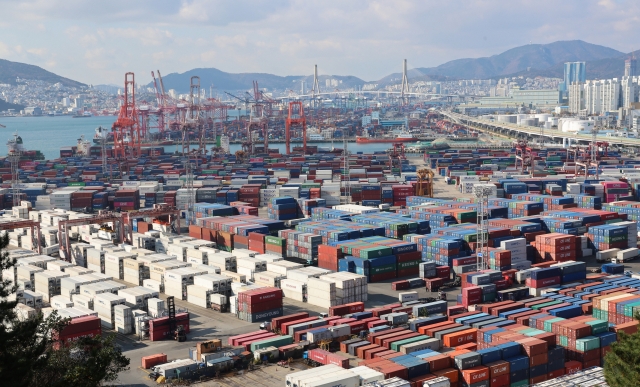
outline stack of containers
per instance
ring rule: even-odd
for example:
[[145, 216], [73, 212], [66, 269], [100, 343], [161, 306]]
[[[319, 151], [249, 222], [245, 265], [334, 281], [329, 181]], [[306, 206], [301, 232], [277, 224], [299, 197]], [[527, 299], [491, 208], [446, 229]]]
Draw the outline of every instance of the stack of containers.
[[[102, 321], [102, 325], [108, 329], [115, 329], [116, 318], [115, 307], [119, 305], [126, 307], [126, 302], [124, 297], [110, 293], [96, 294], [93, 300], [94, 304], [94, 309]], [[119, 317], [121, 317], [121, 326], [124, 321], [125, 314], [124, 310]]]
[[238, 294], [237, 302], [238, 304], [238, 317], [242, 320], [250, 322], [257, 322], [268, 321], [275, 317], [279, 317], [283, 315], [283, 294], [281, 289], [268, 287], [243, 291]]
[[393, 196], [393, 206], [406, 206], [406, 198], [410, 196], [414, 195], [414, 190], [413, 186], [409, 185], [394, 185], [390, 188], [392, 188]]
[[47, 302], [55, 295], [60, 295], [62, 290], [61, 283], [62, 278], [70, 277], [70, 275], [64, 272], [49, 270], [38, 272], [34, 272], [34, 289], [38, 294], [42, 295], [43, 300]]
[[326, 200], [322, 199], [298, 199], [299, 207], [303, 217], [308, 218], [312, 216], [313, 209], [320, 207], [326, 207]]
[[[138, 254], [134, 253], [129, 253], [122, 251], [118, 252], [106, 252], [104, 258], [105, 256], [105, 269], [104, 274], [109, 275], [115, 278], [122, 280], [124, 279], [124, 260], [127, 259], [135, 260]], [[132, 283], [138, 283], [138, 281]]]
[[634, 230], [625, 223], [624, 225], [613, 224], [594, 226], [589, 228], [588, 234], [586, 234], [589, 240], [589, 246], [597, 251], [602, 251], [616, 248], [620, 249], [624, 249], [628, 247], [636, 247], [636, 245], [630, 246], [629, 239], [630, 231], [636, 231], [634, 239], [632, 235], [632, 242], [635, 238], [637, 245], [637, 225]]
[[267, 235], [264, 240], [265, 244], [265, 253], [270, 254], [275, 254], [279, 256], [286, 256], [286, 239], [280, 237]]
[[114, 324], [114, 328], [118, 333], [125, 334], [131, 334], [133, 331], [133, 316], [131, 308], [125, 305], [119, 304], [113, 306]]
[[619, 198], [629, 196], [629, 183], [619, 181], [615, 182], [605, 181], [600, 183], [604, 188], [604, 201], [607, 203], [614, 202], [621, 199]]
[[366, 184], [368, 185], [362, 185], [361, 201], [364, 206], [368, 206], [377, 207], [381, 204], [381, 195], [382, 193], [380, 185]]
[[537, 250], [537, 262], [551, 261], [562, 262], [576, 259], [577, 244], [577, 240], [575, 236], [571, 235], [556, 233], [548, 233], [550, 234], [537, 235], [531, 245]]
[[140, 207], [140, 196], [138, 190], [121, 189], [115, 192], [115, 197], [113, 203], [114, 209], [124, 211], [138, 210]]
[[271, 199], [268, 208], [268, 215], [269, 219], [282, 220], [289, 220], [298, 218], [298, 204], [294, 198], [290, 196], [284, 196]]
[[338, 305], [336, 298], [336, 284], [333, 282], [326, 281], [322, 279], [313, 278], [309, 278], [307, 282], [307, 302], [327, 309], [334, 306]]
[[320, 235], [316, 235], [309, 233], [301, 232], [290, 230], [282, 230], [278, 232], [278, 236], [286, 240], [286, 255], [288, 256], [300, 258], [311, 261], [318, 256], [318, 247], [322, 242], [322, 238]]
[[414, 233], [426, 234], [431, 232], [428, 221], [415, 220], [397, 214], [387, 213], [374, 213], [370, 214], [360, 215], [352, 217], [352, 221], [357, 223], [373, 225], [379, 227], [384, 227], [385, 235], [390, 238], [403, 239], [404, 235]]
[[93, 199], [94, 191], [74, 191], [71, 196], [71, 211], [83, 211], [87, 208], [93, 208]]
[[260, 207], [260, 191], [261, 185], [257, 184], [247, 184], [242, 186], [239, 190], [239, 200], [247, 203], [251, 206], [256, 207]]

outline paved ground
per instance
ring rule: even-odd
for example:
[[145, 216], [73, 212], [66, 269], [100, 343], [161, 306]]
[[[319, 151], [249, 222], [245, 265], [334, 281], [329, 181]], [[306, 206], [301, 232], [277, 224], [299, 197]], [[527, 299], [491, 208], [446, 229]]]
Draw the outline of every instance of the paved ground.
[[[188, 348], [195, 346], [196, 342], [216, 338], [221, 339], [226, 346], [228, 336], [231, 336], [258, 330], [259, 324], [252, 324], [239, 320], [229, 313], [220, 313], [195, 306], [184, 301], [176, 300], [177, 307], [188, 309], [191, 317], [191, 332], [188, 336], [188, 341], [184, 343], [169, 341], [158, 342], [138, 341], [132, 336], [118, 335], [118, 342], [131, 360], [131, 369], [121, 374], [117, 384], [135, 386], [156, 385], [147, 376], [147, 372], [139, 367], [141, 357], [164, 352], [170, 360], [188, 357]], [[228, 374], [217, 380], [198, 384], [204, 386], [236, 387], [241, 386], [283, 386], [285, 373], [293, 371], [272, 365], [239, 375]], [[366, 304], [367, 308], [374, 307], [398, 301], [397, 292], [392, 290], [390, 283], [396, 280], [369, 284], [369, 299]], [[471, 197], [458, 192], [455, 186], [445, 184], [443, 177], [436, 176], [434, 189], [435, 197], [445, 199], [452, 199], [460, 197]], [[326, 309], [308, 304], [285, 299], [285, 315], [301, 311], [316, 313], [327, 312]], [[627, 271], [640, 272], [640, 260], [625, 264]], [[448, 302], [453, 306], [460, 288], [448, 290]], [[436, 295], [421, 288], [412, 290], [418, 291], [420, 297], [435, 297]], [[584, 259], [589, 267], [599, 267], [593, 256]], [[410, 158], [411, 163], [421, 167], [425, 164], [420, 158]], [[302, 363], [294, 363], [294, 370], [306, 368]], [[164, 299], [167, 295], [160, 295]]]
[[[201, 308], [180, 300], [176, 300], [176, 307], [188, 309], [191, 317], [190, 327], [191, 331], [187, 342], [179, 343], [175, 341], [163, 341], [157, 342], [139, 341], [132, 335], [118, 335], [118, 342], [122, 347], [124, 352], [131, 360], [130, 370], [122, 373], [118, 381], [119, 385], [156, 385], [147, 376], [147, 372], [140, 368], [142, 357], [158, 353], [166, 353], [169, 360], [188, 358], [188, 348], [195, 346], [197, 342], [216, 338], [222, 340], [225, 346], [229, 336], [251, 332], [259, 329], [259, 324], [253, 324], [240, 320], [228, 313], [221, 313], [208, 309]], [[391, 280], [369, 285], [369, 299], [366, 303], [366, 307], [370, 308], [398, 301], [398, 292], [391, 289]], [[323, 308], [305, 303], [285, 299], [285, 315], [303, 311], [317, 314], [328, 311]], [[428, 292], [423, 288], [411, 290], [418, 291], [420, 297], [436, 297], [435, 293]], [[283, 386], [285, 372], [273, 371], [273, 378], [280, 378], [278, 386]], [[452, 289], [449, 293], [449, 303], [453, 306], [458, 289]], [[244, 376], [248, 377], [253, 376], [257, 371]], [[167, 295], [161, 294], [160, 298], [165, 299]], [[232, 384], [218, 384], [223, 386]], [[244, 386], [249, 385], [240, 383]], [[233, 379], [238, 377], [229, 377]]]

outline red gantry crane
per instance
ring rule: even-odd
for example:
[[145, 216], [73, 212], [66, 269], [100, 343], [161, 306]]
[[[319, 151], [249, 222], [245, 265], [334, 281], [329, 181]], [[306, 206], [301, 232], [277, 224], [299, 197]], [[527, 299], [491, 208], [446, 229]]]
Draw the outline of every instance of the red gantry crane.
[[288, 116], [285, 123], [285, 132], [286, 150], [286, 154], [290, 154], [291, 133], [291, 129], [292, 125], [301, 125], [302, 129], [303, 151], [306, 155], [307, 147], [307, 132], [306, 119], [303, 106], [301, 101], [294, 101], [289, 103]]
[[118, 118], [112, 127], [114, 142], [114, 146], [113, 151], [115, 159], [126, 164], [128, 160], [134, 160], [140, 157], [142, 136], [140, 130], [139, 118], [135, 100], [135, 82], [134, 73], [128, 71], [125, 75], [125, 81], [123, 99]]

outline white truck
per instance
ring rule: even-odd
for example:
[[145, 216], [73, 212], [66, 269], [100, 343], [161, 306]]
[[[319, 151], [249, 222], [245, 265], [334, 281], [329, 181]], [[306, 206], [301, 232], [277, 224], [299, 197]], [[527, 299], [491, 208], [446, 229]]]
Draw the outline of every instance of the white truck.
[[171, 362], [155, 366], [151, 368], [150, 378], [155, 380], [161, 376], [164, 376], [167, 380], [175, 378], [178, 378], [181, 373], [198, 369], [200, 365], [195, 361], [191, 359], [179, 359]]

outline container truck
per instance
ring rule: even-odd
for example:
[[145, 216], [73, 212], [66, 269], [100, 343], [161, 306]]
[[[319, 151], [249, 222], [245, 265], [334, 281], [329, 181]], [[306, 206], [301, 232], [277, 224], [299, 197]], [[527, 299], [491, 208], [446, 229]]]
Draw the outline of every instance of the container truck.
[[198, 363], [191, 359], [179, 359], [171, 362], [151, 367], [151, 372], [149, 375], [150, 379], [156, 380], [162, 376], [168, 380], [173, 378], [177, 378], [179, 374], [187, 371], [191, 371], [199, 368], [199, 363]]

